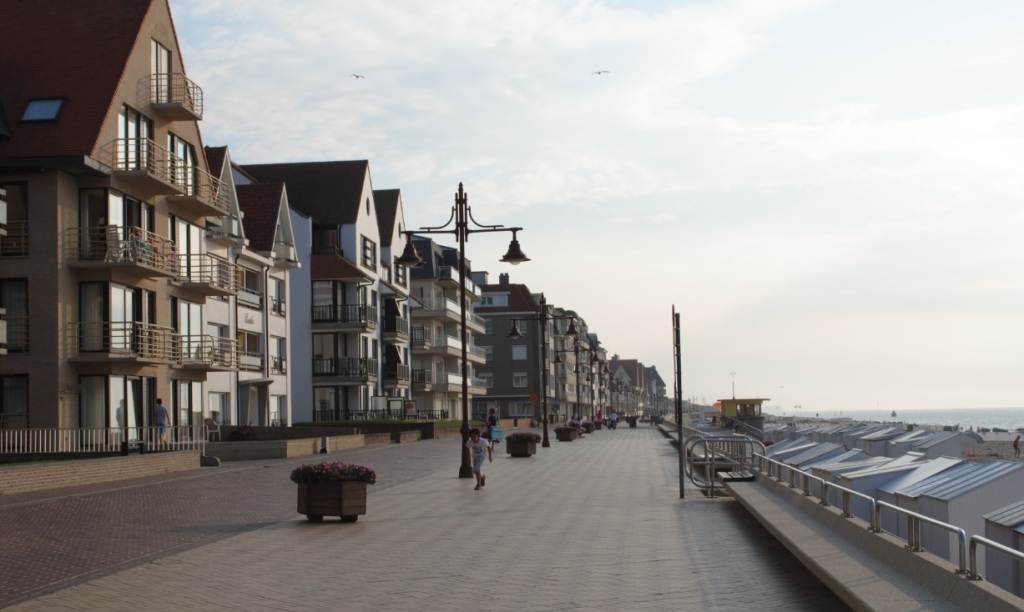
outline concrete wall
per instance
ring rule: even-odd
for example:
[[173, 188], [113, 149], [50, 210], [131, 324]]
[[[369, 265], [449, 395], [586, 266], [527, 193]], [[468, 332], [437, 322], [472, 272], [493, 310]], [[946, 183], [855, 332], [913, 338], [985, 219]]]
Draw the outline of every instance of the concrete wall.
[[40, 465], [12, 465], [0, 469], [0, 496], [43, 490], [95, 484], [155, 476], [200, 469], [200, 451], [182, 451], [95, 459], [71, 460]]

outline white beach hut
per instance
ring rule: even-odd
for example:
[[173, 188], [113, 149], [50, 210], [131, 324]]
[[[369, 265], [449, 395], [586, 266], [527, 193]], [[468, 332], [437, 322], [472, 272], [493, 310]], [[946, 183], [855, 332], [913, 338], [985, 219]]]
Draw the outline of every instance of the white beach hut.
[[924, 429], [914, 429], [903, 434], [889, 441], [886, 450], [887, 456], [896, 457], [904, 454], [910, 451], [913, 443], [921, 440], [932, 435], [932, 432]]
[[869, 454], [873, 456], [888, 456], [887, 449], [889, 441], [907, 433], [902, 428], [896, 427], [890, 427], [871, 432], [857, 438], [855, 446], [864, 450]]
[[936, 432], [929, 436], [911, 444], [911, 450], [924, 453], [929, 458], [936, 458], [944, 456], [951, 457], [962, 457], [963, 453], [963, 441], [962, 436], [959, 432], [944, 431]]
[[[927, 461], [921, 453], [909, 453], [902, 456], [877, 465], [873, 465], [863, 469], [840, 473], [835, 476], [836, 484], [868, 496], [875, 498], [878, 487], [891, 480], [917, 469], [921, 463]], [[851, 510], [854, 515], [867, 522], [871, 522], [870, 505], [866, 500], [855, 497], [852, 502]]]
[[[912, 471], [903, 474], [878, 486], [874, 495], [876, 500], [885, 502], [902, 507], [897, 498], [897, 492], [905, 490], [927, 479], [942, 473], [964, 463], [961, 459], [943, 457], [914, 464]], [[887, 532], [906, 539], [907, 534], [905, 517], [899, 517], [895, 511], [882, 509], [880, 528]]]
[[[1020, 500], [987, 514], [983, 518], [985, 522], [985, 537], [1012, 549], [1024, 552], [1024, 500]], [[1024, 568], [1021, 562], [1005, 554], [986, 547], [984, 556], [986, 568], [984, 579], [1020, 597], [1024, 595]]]

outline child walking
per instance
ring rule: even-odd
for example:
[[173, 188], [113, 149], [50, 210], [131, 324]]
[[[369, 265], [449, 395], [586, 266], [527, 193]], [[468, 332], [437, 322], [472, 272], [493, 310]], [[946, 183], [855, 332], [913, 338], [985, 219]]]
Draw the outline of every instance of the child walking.
[[485, 485], [485, 476], [482, 472], [483, 461], [485, 457], [492, 462], [492, 448], [488, 440], [482, 440], [480, 430], [476, 428], [470, 429], [470, 438], [466, 444], [470, 451], [473, 465], [473, 471], [477, 483], [474, 490], [478, 490]]

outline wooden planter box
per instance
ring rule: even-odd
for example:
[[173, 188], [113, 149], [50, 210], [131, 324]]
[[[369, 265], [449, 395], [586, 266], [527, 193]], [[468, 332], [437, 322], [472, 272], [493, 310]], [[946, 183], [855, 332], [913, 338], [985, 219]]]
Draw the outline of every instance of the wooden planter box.
[[577, 430], [573, 429], [574, 430], [562, 431], [556, 431], [556, 437], [558, 441], [566, 441], [570, 442], [574, 440], [578, 435]]
[[515, 457], [530, 457], [536, 453], [536, 443], [531, 440], [524, 440], [506, 439], [507, 453]]
[[601, 430], [602, 428], [602, 422], [600, 421], [594, 421], [594, 429], [597, 430]]
[[297, 511], [306, 515], [308, 520], [312, 522], [321, 522], [325, 516], [339, 516], [343, 522], [357, 522], [358, 516], [366, 513], [367, 483], [358, 481], [349, 482], [298, 484]]

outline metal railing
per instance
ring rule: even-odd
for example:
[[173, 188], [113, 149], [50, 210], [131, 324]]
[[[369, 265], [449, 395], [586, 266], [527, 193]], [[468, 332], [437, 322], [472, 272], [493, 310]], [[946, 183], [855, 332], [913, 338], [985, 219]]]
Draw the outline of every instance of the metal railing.
[[[738, 469], [742, 473], [757, 455], [756, 451], [759, 447], [763, 454], [764, 447], [761, 442], [745, 436], [712, 436], [700, 434], [687, 437], [683, 444], [689, 475], [692, 482], [703, 490], [709, 490], [709, 497], [714, 497], [716, 476], [720, 468]], [[704, 475], [703, 482], [698, 482], [696, 471], [703, 467]], [[698, 451], [699, 445], [704, 447]]]
[[364, 381], [377, 376], [378, 364], [377, 359], [353, 357], [333, 357], [329, 358], [313, 358], [313, 376], [334, 376]]
[[169, 275], [177, 275], [177, 257], [173, 241], [138, 227], [109, 225], [74, 228], [66, 230], [64, 243], [71, 262], [100, 261], [110, 263], [132, 263], [158, 269]]
[[81, 428], [28, 428], [0, 430], [0, 454], [116, 453], [124, 451], [126, 442], [129, 447], [137, 447], [144, 451], [202, 450], [205, 441], [203, 424], [165, 427], [152, 426]]
[[1012, 557], [1020, 561], [1024, 561], [1024, 551], [1017, 550], [1006, 546], [981, 536], [975, 535], [970, 537], [969, 548], [969, 570], [967, 574], [968, 578], [974, 580], [980, 580], [983, 578], [978, 574], [977, 567], [977, 545], [981, 544], [991, 549]]
[[112, 172], [143, 172], [184, 192], [188, 192], [187, 179], [183, 171], [186, 167], [184, 160], [172, 152], [148, 138], [123, 138], [114, 140], [101, 148], [99, 161], [109, 167]]
[[66, 328], [69, 335], [67, 345], [71, 351], [73, 357], [83, 357], [90, 354], [123, 357], [130, 357], [145, 360], [176, 361], [179, 355], [180, 339], [174, 329], [148, 323], [130, 322], [71, 322]]
[[28, 221], [8, 221], [7, 226], [7, 234], [0, 237], [0, 257], [22, 257], [28, 255], [29, 245]]
[[[779, 482], [783, 482], [783, 472], [787, 473], [790, 487], [795, 489], [794, 475], [803, 476], [803, 491], [805, 496], [811, 496], [810, 481], [816, 481], [819, 486], [819, 505], [826, 507], [830, 505], [828, 501], [828, 490], [835, 489], [842, 493], [842, 510], [841, 515], [845, 518], [856, 518], [851, 511], [851, 500], [855, 497], [867, 501], [869, 508], [869, 528], [872, 532], [881, 533], [881, 510], [885, 508], [907, 516], [908, 535], [905, 540], [907, 549], [917, 553], [923, 551], [921, 533], [921, 525], [925, 523], [952, 533], [957, 537], [959, 549], [957, 573], [977, 577], [976, 567], [972, 556], [972, 566], [968, 572], [967, 559], [968, 542], [965, 530], [959, 527], [900, 507], [833, 483], [763, 455], [755, 455], [759, 462], [759, 469], [764, 472], [767, 463], [769, 477], [775, 477]], [[897, 534], [889, 534], [898, 539], [904, 539]], [[973, 546], [973, 540], [980, 536], [971, 536]], [[1023, 555], [1019, 558], [1024, 559], [1024, 553], [1017, 553]], [[988, 545], [986, 540], [980, 543]]]
[[180, 336], [181, 348], [178, 363], [185, 365], [203, 365], [215, 367], [232, 369], [238, 367], [238, 344], [237, 339], [210, 335], [187, 335]]
[[161, 73], [150, 75], [142, 80], [142, 85], [148, 93], [150, 104], [179, 104], [186, 108], [197, 117], [201, 119], [204, 111], [204, 96], [202, 88], [189, 79], [183, 73]]
[[317, 323], [354, 323], [368, 326], [376, 325], [377, 317], [377, 308], [372, 306], [363, 304], [352, 304], [348, 305], [313, 305], [312, 310], [312, 322]]
[[181, 255], [178, 260], [179, 265], [177, 278], [179, 283], [188, 284], [208, 285], [225, 292], [237, 293], [239, 286], [238, 266], [224, 258], [209, 253]]

